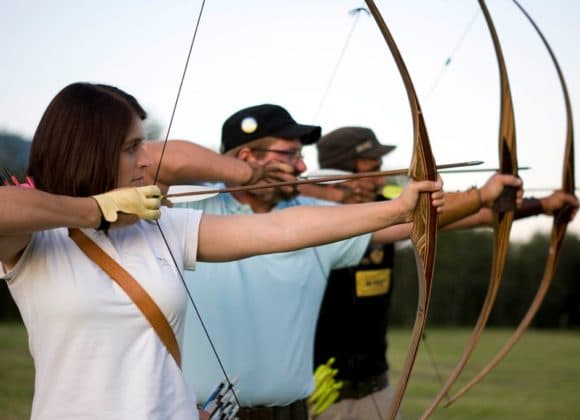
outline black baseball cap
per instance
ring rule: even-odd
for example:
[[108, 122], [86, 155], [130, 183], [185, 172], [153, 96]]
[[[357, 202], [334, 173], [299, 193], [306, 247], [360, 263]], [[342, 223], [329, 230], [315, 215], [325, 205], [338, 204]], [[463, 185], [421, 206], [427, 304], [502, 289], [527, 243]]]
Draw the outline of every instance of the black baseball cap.
[[290, 140], [298, 139], [303, 145], [313, 144], [320, 138], [321, 132], [321, 127], [317, 126], [298, 124], [291, 116], [287, 110], [280, 106], [271, 104], [263, 104], [242, 109], [229, 117], [224, 123], [222, 127], [221, 152], [223, 153], [257, 139], [269, 136]]
[[321, 168], [339, 169], [353, 171], [355, 167], [356, 158], [380, 158], [396, 148], [394, 145], [385, 145], [380, 143], [375, 134], [371, 129], [363, 127], [342, 127], [331, 132], [321, 137], [317, 145], [319, 164]]

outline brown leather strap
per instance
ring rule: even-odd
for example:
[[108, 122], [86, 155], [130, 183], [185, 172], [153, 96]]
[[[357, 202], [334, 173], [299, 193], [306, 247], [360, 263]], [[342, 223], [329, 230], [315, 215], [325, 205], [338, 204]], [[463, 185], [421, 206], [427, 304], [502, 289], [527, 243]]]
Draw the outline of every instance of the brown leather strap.
[[340, 393], [339, 400], [346, 399], [360, 399], [385, 388], [389, 385], [387, 374], [382, 374], [380, 375], [372, 376], [356, 381], [340, 380], [343, 384], [339, 391]]
[[94, 262], [105, 272], [127, 293], [149, 322], [179, 367], [181, 368], [181, 356], [179, 347], [174, 333], [165, 316], [155, 302], [136, 280], [122, 267], [112, 258], [101, 249], [98, 245], [79, 229], [69, 229], [69, 237], [74, 241], [87, 257]]
[[544, 209], [541, 200], [533, 197], [524, 198], [520, 207], [515, 210], [514, 216], [514, 220], [515, 220], [537, 215], [544, 214]]
[[445, 204], [442, 212], [438, 218], [438, 226], [443, 227], [475, 213], [479, 211], [483, 204], [480, 196], [479, 191], [475, 186], [466, 191], [446, 193], [445, 196]]

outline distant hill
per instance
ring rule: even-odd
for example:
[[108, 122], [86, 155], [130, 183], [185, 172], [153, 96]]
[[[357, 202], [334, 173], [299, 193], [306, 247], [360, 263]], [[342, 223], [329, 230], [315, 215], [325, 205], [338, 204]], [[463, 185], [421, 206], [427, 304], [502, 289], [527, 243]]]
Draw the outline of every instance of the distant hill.
[[4, 169], [8, 169], [12, 173], [20, 177], [24, 175], [27, 166], [29, 153], [31, 144], [30, 140], [22, 137], [18, 135], [6, 132], [0, 132], [0, 173], [4, 173]]

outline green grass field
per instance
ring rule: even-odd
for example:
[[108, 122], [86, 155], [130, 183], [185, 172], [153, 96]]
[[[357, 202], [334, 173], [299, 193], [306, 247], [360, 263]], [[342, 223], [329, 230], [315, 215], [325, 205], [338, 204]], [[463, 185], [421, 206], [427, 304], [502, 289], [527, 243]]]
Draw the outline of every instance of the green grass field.
[[0, 323], [0, 419], [5, 420], [28, 419], [30, 416], [30, 407], [32, 398], [34, 374], [32, 360], [28, 351], [26, 331], [23, 326], [14, 324], [4, 324]]
[[[579, 332], [541, 331], [526, 331], [526, 333], [502, 362], [481, 382], [450, 408], [438, 408], [432, 419], [580, 419], [580, 338]], [[421, 346], [403, 404], [405, 418], [418, 418], [432, 400], [442, 386], [437, 377], [426, 348]], [[427, 342], [437, 366], [445, 381], [462, 354], [471, 330], [450, 329], [442, 330], [427, 330]], [[485, 331], [470, 361], [452, 390], [457, 391], [460, 385], [472, 378], [495, 354], [510, 336], [512, 331], [495, 329]], [[391, 367], [391, 382], [396, 382], [399, 369], [403, 363], [410, 335], [409, 331], [397, 330], [388, 335], [391, 345], [389, 356]]]
[[[481, 383], [451, 408], [439, 408], [432, 419], [576, 419], [580, 417], [580, 334], [576, 332], [529, 331], [505, 360]], [[27, 349], [26, 334], [21, 326], [10, 324], [0, 324], [0, 420], [28, 419], [33, 385], [33, 366]], [[417, 418], [441, 387], [425, 348], [420, 348], [416, 363], [403, 404], [404, 416], [407, 420]], [[449, 374], [463, 350], [470, 331], [457, 329], [439, 330], [427, 331], [427, 342], [434, 356], [437, 365], [443, 376]], [[493, 330], [485, 332], [471, 362], [466, 368], [459, 382], [463, 383], [495, 353], [509, 336], [510, 330]], [[389, 333], [390, 346], [391, 382], [395, 383], [404, 359], [410, 335], [408, 330], [395, 330]]]

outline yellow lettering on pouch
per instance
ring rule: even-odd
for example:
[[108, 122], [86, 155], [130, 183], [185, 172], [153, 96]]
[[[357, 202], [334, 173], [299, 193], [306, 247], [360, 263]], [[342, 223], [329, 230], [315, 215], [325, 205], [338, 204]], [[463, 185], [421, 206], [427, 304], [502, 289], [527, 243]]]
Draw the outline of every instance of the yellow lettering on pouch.
[[372, 270], [356, 271], [356, 297], [367, 297], [385, 294], [390, 290], [390, 281], [391, 269], [382, 269], [378, 270]]

